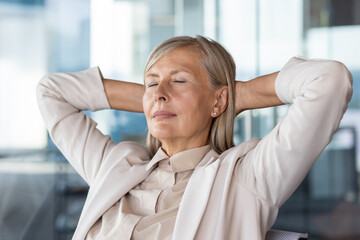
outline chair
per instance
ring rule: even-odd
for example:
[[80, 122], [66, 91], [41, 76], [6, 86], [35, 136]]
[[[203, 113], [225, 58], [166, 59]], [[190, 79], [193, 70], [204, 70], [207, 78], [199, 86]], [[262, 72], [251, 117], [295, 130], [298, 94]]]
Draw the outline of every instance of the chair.
[[299, 233], [286, 231], [271, 229], [266, 233], [265, 240], [297, 240], [308, 239], [308, 234], [306, 233]]

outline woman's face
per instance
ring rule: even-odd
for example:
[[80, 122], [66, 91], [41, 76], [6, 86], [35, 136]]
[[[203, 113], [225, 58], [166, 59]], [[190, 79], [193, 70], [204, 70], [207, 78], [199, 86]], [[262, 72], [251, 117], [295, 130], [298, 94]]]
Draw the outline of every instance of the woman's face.
[[152, 136], [160, 140], [164, 149], [176, 145], [177, 148], [184, 150], [205, 145], [208, 143], [208, 137], [212, 119], [211, 113], [215, 104], [215, 91], [210, 89], [206, 72], [200, 65], [200, 61], [199, 56], [188, 48], [180, 48], [169, 53], [160, 58], [149, 70], [145, 75], [145, 92], [143, 98], [143, 106], [149, 130]]

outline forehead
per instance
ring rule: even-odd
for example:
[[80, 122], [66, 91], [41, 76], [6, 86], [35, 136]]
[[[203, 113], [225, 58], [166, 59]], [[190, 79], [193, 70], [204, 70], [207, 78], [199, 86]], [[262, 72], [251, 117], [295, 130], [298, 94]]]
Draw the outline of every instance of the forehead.
[[195, 51], [189, 48], [180, 48], [175, 50], [174, 50], [162, 56], [159, 60], [154, 63], [148, 71], [148, 73], [158, 72], [163, 71], [172, 70], [175, 68], [183, 69], [189, 72], [194, 73], [201, 71], [200, 60], [200, 55]]

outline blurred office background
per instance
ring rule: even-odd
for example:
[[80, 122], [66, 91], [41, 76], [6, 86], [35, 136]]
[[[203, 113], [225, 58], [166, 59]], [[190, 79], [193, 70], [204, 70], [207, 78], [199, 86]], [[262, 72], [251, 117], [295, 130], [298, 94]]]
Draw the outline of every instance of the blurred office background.
[[[38, 110], [35, 98], [35, 85], [46, 72], [67, 72], [83, 70], [95, 65], [99, 65], [105, 77], [141, 83], [144, 64], [149, 53], [161, 41], [177, 35], [205, 35], [222, 43], [232, 53], [237, 65], [237, 80], [247, 80], [259, 75], [277, 71], [294, 55], [340, 60], [347, 65], [354, 77], [354, 94], [339, 130], [299, 188], [281, 209], [274, 228], [309, 233], [312, 239], [360, 239], [360, 199], [359, 195], [360, 149], [360, 100], [359, 96], [360, 46], [360, 0], [135, 0], [0, 0], [0, 240], [23, 239], [70, 239], [76, 225], [87, 191], [87, 186], [73, 170], [49, 139]], [[99, 122], [99, 128], [116, 141], [131, 140], [141, 142], [146, 131], [146, 123], [143, 114], [106, 110], [89, 114]], [[286, 113], [288, 106], [243, 112], [236, 118], [235, 142], [239, 143], [253, 137], [263, 137]]]

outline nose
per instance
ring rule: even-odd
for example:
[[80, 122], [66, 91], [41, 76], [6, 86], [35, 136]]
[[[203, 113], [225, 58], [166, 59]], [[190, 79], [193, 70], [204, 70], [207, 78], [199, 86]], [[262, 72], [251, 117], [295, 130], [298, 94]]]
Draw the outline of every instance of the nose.
[[160, 101], [167, 102], [169, 99], [167, 88], [165, 85], [165, 83], [159, 83], [159, 84], [156, 89], [153, 93], [154, 100], [156, 101]]

